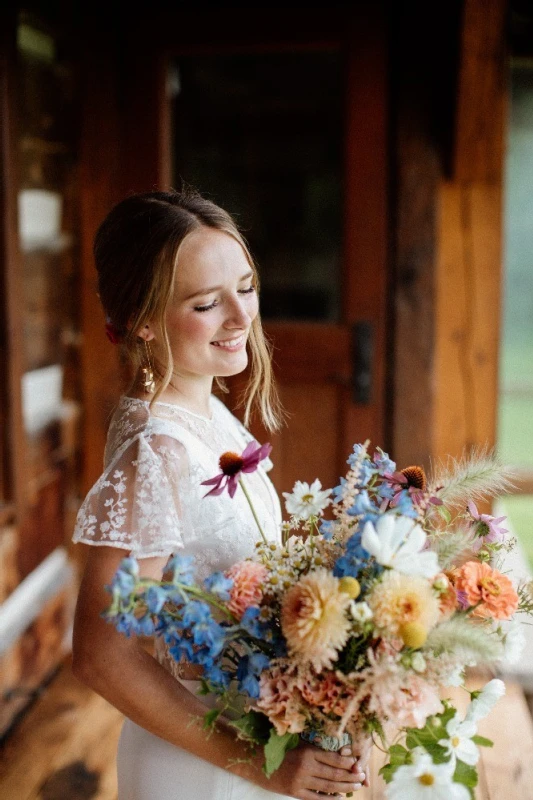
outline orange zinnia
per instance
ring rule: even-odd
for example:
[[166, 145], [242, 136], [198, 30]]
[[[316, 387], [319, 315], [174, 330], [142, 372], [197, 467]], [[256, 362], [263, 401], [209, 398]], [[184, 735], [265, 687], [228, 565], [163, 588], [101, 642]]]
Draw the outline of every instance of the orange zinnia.
[[517, 609], [519, 600], [518, 596], [509, 578], [485, 563], [474, 561], [468, 561], [460, 569], [456, 579], [455, 586], [456, 590], [464, 592], [470, 606], [479, 604], [474, 613], [479, 616], [486, 617], [492, 617], [496, 619], [509, 619]]

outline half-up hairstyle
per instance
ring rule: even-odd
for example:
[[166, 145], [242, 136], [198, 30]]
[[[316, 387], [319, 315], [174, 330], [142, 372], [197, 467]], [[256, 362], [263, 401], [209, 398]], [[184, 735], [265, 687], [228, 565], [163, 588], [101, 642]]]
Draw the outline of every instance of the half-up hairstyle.
[[[95, 238], [94, 253], [98, 277], [98, 291], [107, 318], [121, 342], [125, 353], [135, 370], [142, 364], [145, 345], [136, 332], [150, 322], [161, 330], [164, 353], [165, 372], [157, 386], [152, 402], [169, 386], [174, 366], [165, 320], [167, 308], [172, 295], [180, 245], [188, 234], [201, 227], [213, 228], [230, 235], [241, 245], [252, 270], [254, 287], [259, 292], [259, 280], [256, 266], [248, 247], [235, 222], [227, 212], [191, 188], [186, 188], [181, 191], [151, 192], [128, 197], [115, 206], [101, 224]], [[280, 427], [281, 409], [272, 371], [270, 346], [266, 340], [258, 313], [252, 323], [248, 341], [250, 356], [250, 378], [242, 400], [245, 409], [244, 420], [247, 426], [254, 410], [258, 411], [265, 427], [272, 432]], [[217, 378], [220, 389], [227, 391], [223, 381]]]

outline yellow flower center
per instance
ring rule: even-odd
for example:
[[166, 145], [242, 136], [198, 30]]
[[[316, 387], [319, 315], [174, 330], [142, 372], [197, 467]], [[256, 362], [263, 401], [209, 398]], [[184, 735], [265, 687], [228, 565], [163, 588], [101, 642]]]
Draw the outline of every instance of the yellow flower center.
[[501, 587], [489, 576], [482, 578], [479, 582], [479, 586], [492, 596], [498, 596], [501, 592]]
[[420, 775], [418, 779], [421, 784], [425, 786], [431, 786], [435, 783], [435, 779], [433, 775], [428, 773], [423, 773], [425, 774]]
[[301, 499], [303, 503], [310, 503], [312, 502], [314, 498], [312, 494], [304, 494]]
[[458, 747], [460, 742], [460, 738], [456, 736], [451, 739], [452, 746], [455, 748]]

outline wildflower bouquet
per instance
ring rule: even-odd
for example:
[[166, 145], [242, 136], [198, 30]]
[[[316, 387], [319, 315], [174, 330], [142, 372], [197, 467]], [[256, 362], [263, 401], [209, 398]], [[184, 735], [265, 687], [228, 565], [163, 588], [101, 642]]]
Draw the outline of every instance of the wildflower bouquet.
[[[373, 741], [388, 753], [388, 762], [382, 770], [390, 800], [415, 800], [425, 797], [468, 800], [477, 782], [478, 747], [492, 744], [477, 734], [477, 724], [504, 691], [502, 682], [494, 679], [480, 692], [473, 692], [466, 716], [462, 717], [449, 701], [441, 701], [442, 687], [462, 685], [466, 666], [498, 662], [517, 648], [519, 633], [508, 621], [518, 612], [533, 613], [533, 604], [526, 586], [517, 586], [498, 567], [502, 552], [512, 547], [501, 518], [479, 513], [476, 502], [505, 492], [510, 486], [509, 472], [485, 452], [439, 468], [429, 480], [420, 466], [400, 470], [379, 447], [371, 456], [367, 444], [354, 446], [347, 475], [334, 490], [323, 491], [318, 480], [310, 485], [299, 481], [285, 499], [289, 520], [283, 524], [281, 544], [260, 540], [253, 557], [208, 577], [201, 586], [195, 580], [192, 558], [173, 555], [161, 581], [139, 578], [135, 560], [125, 558], [111, 585], [113, 601], [107, 615], [122, 632], [162, 635], [174, 659], [203, 665], [202, 692], [218, 694], [219, 706], [206, 712], [205, 725], [211, 725], [234, 705], [234, 686], [247, 702], [231, 723], [242, 737], [264, 749], [267, 776], [280, 766], [285, 755], [302, 737], [327, 749], [337, 749], [350, 740], [360, 753]], [[241, 474], [252, 471], [269, 450], [249, 446], [241, 458], [225, 454], [221, 459], [222, 474], [208, 481], [212, 493], [247, 491]]]

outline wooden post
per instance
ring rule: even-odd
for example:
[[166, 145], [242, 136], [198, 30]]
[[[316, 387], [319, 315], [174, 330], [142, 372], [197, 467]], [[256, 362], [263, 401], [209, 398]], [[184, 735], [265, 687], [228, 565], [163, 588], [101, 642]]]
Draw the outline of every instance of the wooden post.
[[506, 0], [465, 0], [461, 35], [454, 160], [451, 177], [441, 182], [439, 193], [438, 244], [436, 279], [435, 352], [435, 390], [433, 452], [437, 458], [449, 453], [457, 456], [465, 448], [495, 443], [498, 385], [498, 346], [499, 342], [502, 257], [502, 193], [506, 96], [506, 69], [504, 32]]

